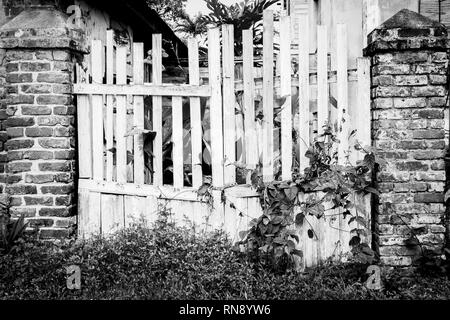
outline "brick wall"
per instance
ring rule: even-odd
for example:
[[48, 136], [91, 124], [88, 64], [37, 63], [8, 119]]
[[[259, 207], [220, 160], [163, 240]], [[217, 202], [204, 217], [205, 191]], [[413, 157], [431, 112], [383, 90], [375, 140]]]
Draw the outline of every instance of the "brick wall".
[[[75, 109], [72, 96], [72, 86], [74, 74], [74, 62], [80, 51], [75, 33], [64, 25], [59, 25], [43, 28], [37, 26], [16, 33], [25, 18], [32, 27], [26, 12], [16, 17], [0, 28], [0, 49], [4, 56], [1, 67], [4, 71], [3, 99], [0, 111], [1, 130], [0, 139], [6, 140], [0, 146], [0, 162], [2, 191], [10, 196], [9, 213], [14, 218], [24, 214], [31, 230], [36, 230], [40, 239], [69, 237], [73, 233], [76, 219], [75, 177], [76, 173], [75, 154]], [[48, 8], [36, 11], [36, 21], [51, 21], [45, 17], [62, 14], [55, 9]], [[58, 19], [63, 22], [68, 19]]]
[[421, 256], [423, 248], [436, 255], [442, 254], [445, 233], [444, 212], [445, 165], [444, 160], [446, 146], [444, 112], [448, 92], [446, 88], [448, 60], [446, 45], [447, 32], [444, 26], [408, 10], [402, 10], [369, 35], [366, 55], [371, 57], [372, 89], [372, 126], [373, 144], [386, 162], [376, 173], [377, 188], [382, 193], [377, 200], [374, 214], [375, 226], [375, 243], [383, 264], [395, 266], [405, 266], [413, 264]]
[[0, 48], [0, 193], [4, 191], [4, 185], [5, 181], [4, 176], [4, 172], [6, 161], [6, 153], [4, 150], [4, 144], [7, 139], [6, 131], [4, 125], [4, 120], [6, 120], [6, 103], [5, 99], [7, 94], [6, 93], [5, 85], [6, 83], [6, 71], [5, 62], [6, 50]]
[[74, 140], [74, 108], [71, 95], [71, 71], [73, 67], [70, 52], [58, 50], [35, 51], [31, 50], [8, 50], [6, 57], [6, 64], [9, 99], [7, 109], [6, 131], [9, 138], [7, 144], [7, 182], [6, 191], [10, 196], [10, 212], [13, 217], [22, 214], [29, 218], [30, 227], [37, 226], [41, 227], [41, 237], [69, 235], [69, 226], [73, 223], [73, 219], [65, 219], [74, 215], [73, 207], [75, 159]]

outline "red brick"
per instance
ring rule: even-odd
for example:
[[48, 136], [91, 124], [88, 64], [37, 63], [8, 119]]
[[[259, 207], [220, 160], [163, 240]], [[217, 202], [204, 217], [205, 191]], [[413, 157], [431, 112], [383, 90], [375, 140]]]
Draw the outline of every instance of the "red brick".
[[53, 129], [50, 127], [29, 127], [31, 128], [26, 128], [25, 132], [26, 136], [31, 137], [49, 137], [53, 136]]
[[444, 194], [442, 193], [419, 193], [414, 195], [414, 201], [418, 203], [443, 203], [444, 199]]
[[69, 229], [61, 228], [41, 228], [39, 234], [39, 238], [44, 239], [61, 239], [68, 238], [70, 235], [70, 231]]

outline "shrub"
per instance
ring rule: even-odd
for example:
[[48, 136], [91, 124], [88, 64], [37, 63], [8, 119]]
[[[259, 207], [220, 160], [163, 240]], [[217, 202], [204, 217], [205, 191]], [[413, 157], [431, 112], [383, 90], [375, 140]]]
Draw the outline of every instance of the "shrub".
[[[249, 262], [246, 257], [232, 252], [230, 240], [220, 230], [195, 236], [189, 229], [175, 227], [166, 222], [149, 229], [138, 226], [133, 226], [106, 238], [98, 237], [88, 241], [73, 241], [60, 243], [38, 242], [32, 239], [20, 240], [13, 251], [0, 257], [0, 299], [410, 299], [433, 298], [448, 299], [450, 295], [450, 284], [447, 279], [419, 277], [407, 279], [393, 275], [384, 279], [386, 289], [380, 292], [370, 291], [364, 287], [366, 265], [357, 263], [337, 264], [330, 263], [302, 274], [291, 272], [276, 274], [255, 263]], [[69, 290], [66, 286], [66, 267], [73, 264], [81, 267], [81, 290]]]
[[23, 215], [17, 219], [6, 224], [5, 228], [2, 228], [0, 235], [0, 254], [7, 253], [14, 249], [17, 243], [24, 235], [27, 224]]

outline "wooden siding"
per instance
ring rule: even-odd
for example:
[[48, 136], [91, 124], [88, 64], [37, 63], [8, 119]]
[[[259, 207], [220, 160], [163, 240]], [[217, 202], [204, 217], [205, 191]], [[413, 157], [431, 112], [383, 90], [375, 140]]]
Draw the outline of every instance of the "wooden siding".
[[446, 28], [450, 28], [450, 0], [420, 0], [419, 9], [419, 13], [434, 20], [438, 21], [442, 23], [448, 27]]

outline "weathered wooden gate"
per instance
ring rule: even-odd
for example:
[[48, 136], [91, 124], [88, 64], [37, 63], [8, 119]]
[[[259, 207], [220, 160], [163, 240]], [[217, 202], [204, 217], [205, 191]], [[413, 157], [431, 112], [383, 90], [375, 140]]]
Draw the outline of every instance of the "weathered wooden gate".
[[[244, 165], [249, 169], [255, 168], [258, 162], [262, 163], [264, 178], [268, 182], [274, 179], [274, 167], [278, 162], [281, 167], [281, 179], [288, 180], [292, 178], [293, 152], [297, 152], [301, 171], [308, 165], [305, 153], [307, 144], [326, 121], [346, 120], [340, 133], [339, 159], [344, 159], [349, 145], [349, 128], [357, 130], [356, 138], [364, 144], [370, 144], [369, 84], [368, 80], [369, 66], [367, 59], [358, 59], [358, 70], [347, 70], [346, 25], [336, 25], [337, 52], [329, 55], [327, 48], [327, 26], [319, 26], [317, 55], [311, 57], [309, 48], [308, 15], [302, 16], [299, 22], [300, 38], [297, 50], [292, 50], [290, 35], [290, 17], [282, 17], [279, 22], [280, 36], [280, 48], [278, 54], [273, 53], [274, 26], [273, 13], [267, 10], [264, 14], [262, 78], [260, 83], [255, 77], [252, 31], [243, 31], [242, 79], [235, 78], [234, 33], [233, 26], [226, 25], [208, 30], [208, 84], [200, 84], [200, 75], [198, 45], [194, 39], [189, 40], [189, 84], [162, 84], [161, 35], [152, 35], [152, 83], [144, 83], [144, 52], [142, 43], [133, 43], [130, 58], [133, 72], [127, 72], [128, 47], [114, 47], [112, 31], [108, 31], [106, 45], [96, 40], [92, 42], [88, 75], [78, 68], [74, 92], [77, 96], [79, 171], [78, 191], [79, 199], [79, 236], [86, 237], [96, 233], [107, 234], [135, 222], [148, 224], [156, 220], [158, 211], [164, 209], [172, 212], [172, 219], [180, 223], [187, 220], [197, 228], [224, 228], [234, 240], [238, 240], [238, 232], [247, 228], [249, 220], [262, 214], [258, 196], [248, 183], [249, 175], [239, 184], [237, 165]], [[304, 266], [312, 266], [327, 258], [349, 250], [350, 229], [354, 228], [332, 211], [328, 219], [307, 218], [311, 226], [317, 230], [318, 237], [310, 240], [306, 235], [306, 229], [299, 228], [300, 249], [304, 251]], [[163, 162], [163, 119], [163, 98], [171, 97], [171, 167]], [[201, 168], [205, 153], [209, 154], [213, 189], [210, 197], [199, 197], [197, 191], [207, 177]], [[262, 95], [262, 119], [255, 114], [255, 99], [260, 91]], [[169, 185], [163, 181], [163, 171], [172, 170], [173, 182]], [[189, 122], [187, 126], [183, 123], [184, 105], [189, 106]], [[292, 134], [294, 128], [300, 137], [298, 146], [293, 146]], [[151, 106], [147, 115], [143, 97], [151, 96]], [[361, 199], [362, 206], [366, 207], [366, 215], [370, 219], [369, 200]], [[276, 116], [281, 121], [280, 129], [274, 130], [273, 120]], [[205, 119], [202, 108], [209, 110], [209, 119]], [[350, 159], [355, 162], [360, 155], [351, 153]], [[298, 92], [298, 102], [292, 98], [293, 91]], [[297, 69], [293, 70], [293, 60], [297, 61]], [[237, 103], [237, 95], [242, 97], [241, 104]], [[145, 119], [151, 119], [151, 124], [145, 123]], [[185, 152], [187, 140], [189, 155]], [[208, 99], [206, 106], [200, 102]], [[209, 137], [205, 133], [205, 121]], [[150, 136], [150, 148], [146, 142]], [[349, 81], [353, 81], [351, 92]]]

